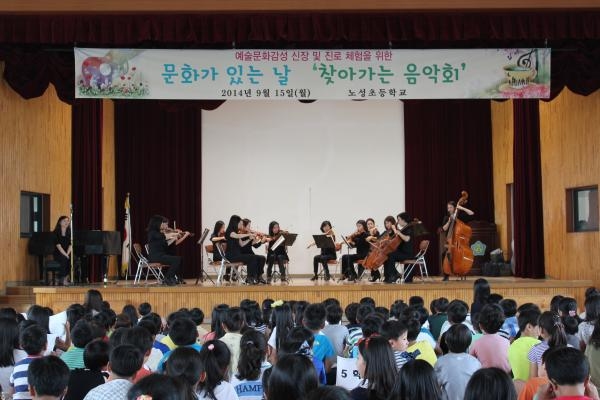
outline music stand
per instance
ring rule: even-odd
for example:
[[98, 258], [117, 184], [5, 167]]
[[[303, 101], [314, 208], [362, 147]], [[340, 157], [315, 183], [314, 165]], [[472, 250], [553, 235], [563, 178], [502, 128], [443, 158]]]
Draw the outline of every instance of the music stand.
[[[320, 249], [334, 249], [335, 252], [335, 243], [333, 237], [322, 234], [323, 235], [313, 235], [313, 238], [316, 246]], [[320, 275], [324, 272], [322, 271], [318, 273]]]
[[[278, 240], [274, 244], [270, 251], [276, 250], [280, 245], [284, 245], [286, 248], [286, 254], [287, 252], [287, 247], [292, 246], [295, 242], [298, 235], [294, 233], [282, 233]], [[273, 272], [272, 276], [273, 282], [276, 282], [278, 277], [281, 278], [281, 271], [277, 270]], [[288, 261], [288, 265], [287, 276], [288, 282], [291, 281], [289, 270], [289, 258]], [[276, 259], [272, 262], [275, 263]]]
[[199, 281], [205, 282], [203, 281], [207, 280], [210, 280], [213, 284], [214, 285], [215, 283], [209, 276], [206, 272], [204, 268], [204, 250], [202, 247], [203, 243], [207, 237], [209, 233], [209, 229], [205, 228], [201, 236], [197, 242], [197, 244], [201, 246], [200, 268], [198, 276], [196, 280], [195, 285], [198, 285]]

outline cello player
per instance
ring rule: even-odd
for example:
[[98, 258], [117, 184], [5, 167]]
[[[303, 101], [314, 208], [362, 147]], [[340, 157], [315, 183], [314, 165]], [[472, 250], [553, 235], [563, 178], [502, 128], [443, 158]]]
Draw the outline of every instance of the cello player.
[[[460, 220], [465, 223], [467, 223], [472, 219], [471, 217], [475, 214], [474, 211], [462, 206], [457, 206], [455, 201], [447, 201], [447, 212], [443, 220], [441, 230], [447, 232], [450, 227], [452, 219], [456, 210], [458, 209], [456, 218]], [[442, 281], [448, 281], [450, 276], [444, 273]], [[447, 249], [442, 253], [442, 260], [448, 250]]]
[[[388, 258], [384, 265], [384, 283], [395, 283], [399, 278], [399, 274], [396, 269], [395, 264], [398, 261], [403, 261], [413, 257], [412, 240], [412, 227], [406, 227], [412, 219], [407, 212], [403, 212], [397, 215], [397, 225], [395, 224], [391, 227], [395, 235], [398, 235], [402, 241], [396, 250], [388, 255]], [[408, 283], [412, 282], [412, 274], [405, 276], [404, 282]]]

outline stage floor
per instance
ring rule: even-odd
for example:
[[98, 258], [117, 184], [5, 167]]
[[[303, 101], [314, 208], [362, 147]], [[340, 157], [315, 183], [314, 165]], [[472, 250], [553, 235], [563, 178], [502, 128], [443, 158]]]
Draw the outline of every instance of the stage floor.
[[[233, 284], [221, 286], [216, 286], [209, 282], [195, 286], [195, 280], [187, 280], [186, 284], [171, 287], [152, 284], [134, 286], [129, 282], [121, 281], [115, 284], [61, 287], [49, 286], [33, 288], [36, 304], [51, 307], [56, 313], [65, 309], [71, 304], [83, 302], [85, 292], [91, 288], [99, 290], [114, 310], [119, 312], [125, 304], [138, 305], [143, 302], [149, 302], [154, 310], [163, 316], [182, 307], [200, 307], [208, 317], [212, 308], [218, 304], [238, 305], [242, 299], [252, 299], [261, 302], [265, 299], [302, 300], [317, 302], [329, 298], [337, 298], [343, 306], [367, 296], [374, 298], [378, 305], [389, 307], [397, 298], [407, 302], [410, 296], [417, 295], [424, 297], [427, 307], [434, 298], [445, 297], [451, 300], [457, 298], [471, 304], [473, 281], [479, 277], [471, 276], [465, 281], [459, 281], [452, 279], [448, 282], [441, 282], [441, 278], [435, 277], [425, 282], [416, 281], [411, 284], [390, 284], [362, 282], [358, 283], [349, 283], [330, 281], [311, 282], [308, 278], [293, 278], [289, 285], [278, 282], [271, 285], [250, 286]], [[564, 281], [549, 279], [538, 280], [509, 277], [484, 277], [490, 282], [493, 292], [516, 300], [518, 304], [529, 302], [539, 304], [543, 309], [548, 309], [552, 297], [557, 294], [576, 298], [582, 309], [585, 289], [593, 285], [592, 281], [585, 280], [575, 281]]]

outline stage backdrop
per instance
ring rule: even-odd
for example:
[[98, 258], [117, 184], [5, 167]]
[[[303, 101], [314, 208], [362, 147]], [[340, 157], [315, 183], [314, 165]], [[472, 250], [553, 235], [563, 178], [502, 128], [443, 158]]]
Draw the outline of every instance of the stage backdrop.
[[[214, 111], [202, 111], [202, 223], [210, 229], [219, 218], [227, 223], [232, 213], [251, 218], [255, 230], [267, 232], [269, 222], [276, 219], [282, 228], [299, 234], [296, 244], [289, 249], [291, 273], [312, 273], [312, 257], [319, 252], [316, 248], [305, 249], [323, 220], [331, 220], [337, 235], [354, 233], [356, 220], [374, 217], [381, 230], [386, 215], [395, 215], [404, 210], [405, 200], [403, 106], [401, 102], [369, 101], [364, 102], [318, 101], [309, 104], [271, 101], [264, 102], [228, 101]], [[265, 255], [264, 247], [254, 252]]]

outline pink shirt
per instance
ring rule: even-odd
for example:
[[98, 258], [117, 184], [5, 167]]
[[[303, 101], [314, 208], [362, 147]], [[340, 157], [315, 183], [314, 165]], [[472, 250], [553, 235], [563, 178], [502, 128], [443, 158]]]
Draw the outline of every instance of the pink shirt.
[[508, 353], [510, 342], [506, 339], [497, 334], [485, 334], [471, 346], [469, 353], [478, 359], [482, 365], [482, 368], [497, 367], [509, 373], [511, 369], [508, 358]]

